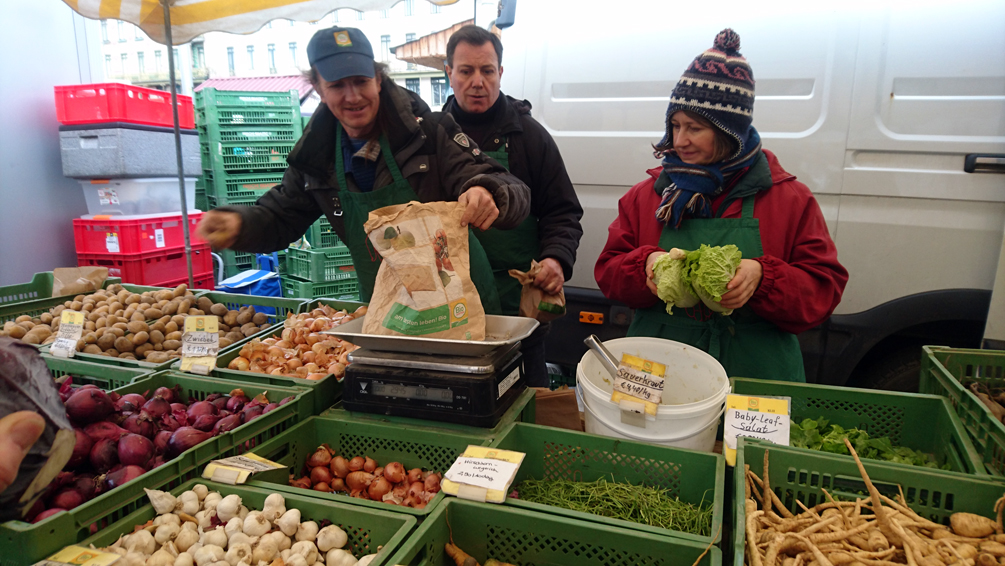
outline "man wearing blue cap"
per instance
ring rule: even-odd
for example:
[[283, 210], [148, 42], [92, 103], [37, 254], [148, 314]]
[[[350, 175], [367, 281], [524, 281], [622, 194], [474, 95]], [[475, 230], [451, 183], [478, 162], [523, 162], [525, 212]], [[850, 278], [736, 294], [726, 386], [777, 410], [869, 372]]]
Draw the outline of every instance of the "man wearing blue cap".
[[[368, 247], [364, 225], [371, 210], [415, 200], [425, 202], [455, 200], [467, 206], [461, 223], [483, 230], [490, 228], [511, 229], [520, 224], [530, 211], [529, 188], [495, 161], [485, 157], [447, 114], [433, 113], [418, 96], [394, 83], [386, 74], [386, 66], [375, 62], [369, 41], [359, 29], [334, 27], [317, 32], [308, 45], [311, 81], [322, 101], [290, 155], [282, 183], [264, 194], [254, 206], [220, 207], [204, 214], [198, 233], [217, 248], [264, 252], [282, 249], [299, 238], [323, 213], [341, 239], [350, 249], [359, 280], [361, 300], [369, 302], [381, 256]], [[497, 314], [501, 311], [489, 261], [476, 239], [470, 238], [471, 275], [487, 313]]]

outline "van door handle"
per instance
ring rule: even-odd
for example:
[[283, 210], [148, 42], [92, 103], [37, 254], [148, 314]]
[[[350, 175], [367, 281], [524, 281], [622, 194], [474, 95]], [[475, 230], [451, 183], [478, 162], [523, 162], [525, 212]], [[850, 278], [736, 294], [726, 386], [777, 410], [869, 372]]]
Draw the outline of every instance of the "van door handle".
[[967, 154], [965, 157], [964, 171], [968, 173], [1005, 173], [1005, 154]]

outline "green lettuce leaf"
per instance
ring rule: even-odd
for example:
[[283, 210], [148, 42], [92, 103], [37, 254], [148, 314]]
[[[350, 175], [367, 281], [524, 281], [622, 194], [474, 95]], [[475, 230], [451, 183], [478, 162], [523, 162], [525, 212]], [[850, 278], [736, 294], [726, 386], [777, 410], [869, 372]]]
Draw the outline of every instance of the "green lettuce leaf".
[[685, 259], [673, 259], [674, 254], [668, 253], [659, 257], [653, 265], [654, 279], [656, 283], [658, 297], [667, 303], [666, 308], [667, 312], [672, 315], [673, 306], [680, 308], [689, 308], [694, 306], [699, 300], [692, 290], [689, 284], [685, 283], [684, 279]]
[[717, 303], [721, 301], [722, 296], [727, 290], [726, 286], [733, 277], [740, 263], [742, 256], [741, 251], [734, 245], [712, 247], [702, 244], [699, 250], [700, 256], [692, 275], [692, 285], [699, 293], [699, 297], [703, 291], [713, 302]]

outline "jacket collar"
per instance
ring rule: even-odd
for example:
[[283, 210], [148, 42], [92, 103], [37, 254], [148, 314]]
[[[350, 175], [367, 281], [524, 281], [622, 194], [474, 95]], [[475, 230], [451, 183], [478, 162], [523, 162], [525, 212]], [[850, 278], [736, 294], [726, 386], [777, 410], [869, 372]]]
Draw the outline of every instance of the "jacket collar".
[[[397, 85], [391, 79], [384, 79], [381, 85], [380, 102], [381, 110], [390, 109], [386, 114], [388, 122], [386, 134], [393, 154], [397, 160], [405, 160], [421, 146], [422, 136], [418, 117], [424, 116], [430, 112], [428, 105], [412, 92]], [[334, 174], [336, 138], [338, 120], [326, 105], [322, 103], [317, 107], [302, 136], [287, 158], [289, 165], [316, 177], [327, 179]]]
[[[503, 135], [518, 134], [524, 132], [520, 119], [522, 115], [530, 115], [532, 106], [528, 100], [518, 100], [500, 92], [500, 98], [504, 99], [507, 103], [500, 106], [492, 126], [492, 130]], [[443, 111], [456, 116], [456, 110], [460, 108], [454, 95], [450, 95], [443, 106]]]

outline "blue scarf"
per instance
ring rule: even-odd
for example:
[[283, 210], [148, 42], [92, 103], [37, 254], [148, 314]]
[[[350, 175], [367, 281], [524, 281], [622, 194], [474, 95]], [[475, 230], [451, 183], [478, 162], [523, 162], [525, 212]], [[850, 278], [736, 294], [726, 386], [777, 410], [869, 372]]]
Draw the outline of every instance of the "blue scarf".
[[724, 175], [729, 175], [751, 166], [761, 151], [760, 136], [752, 126], [747, 137], [742, 143], [740, 155], [733, 158], [709, 165], [696, 165], [684, 163], [674, 152], [670, 151], [663, 154], [663, 171], [670, 180], [670, 184], [662, 191], [662, 200], [656, 212], [656, 219], [678, 230], [685, 215], [695, 218], [708, 218], [712, 216], [711, 206], [712, 198], [723, 191]]

